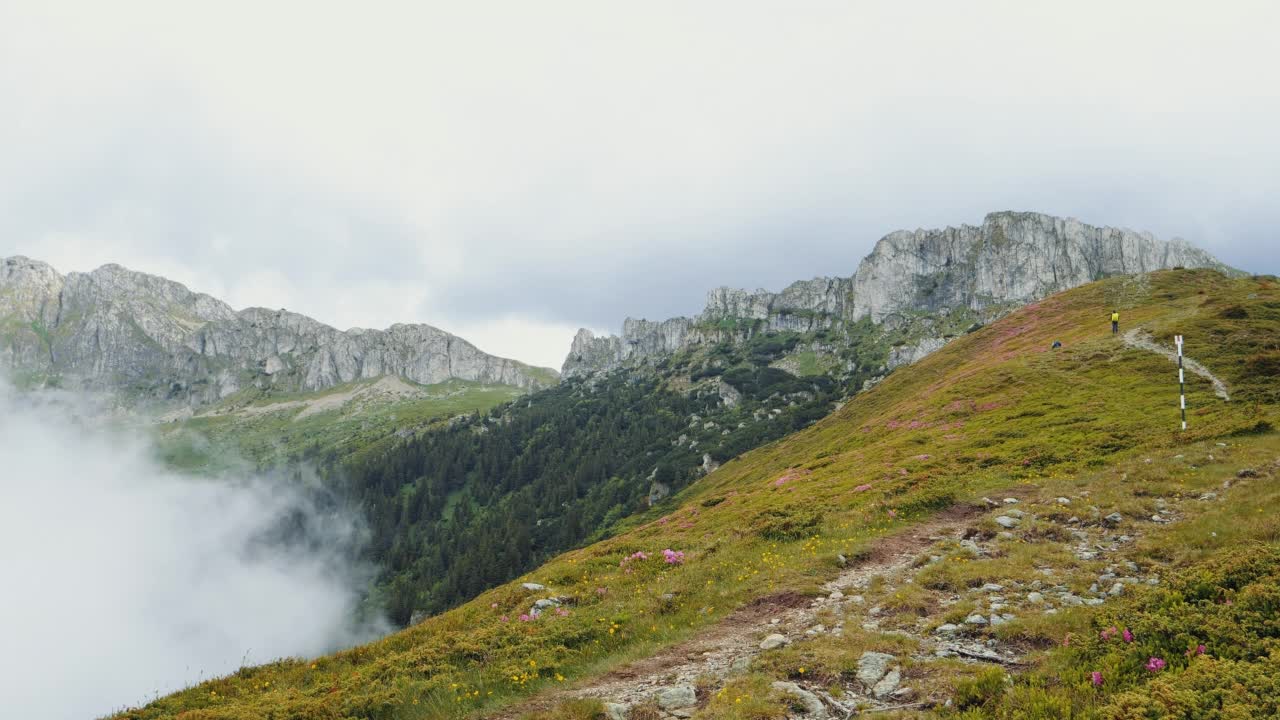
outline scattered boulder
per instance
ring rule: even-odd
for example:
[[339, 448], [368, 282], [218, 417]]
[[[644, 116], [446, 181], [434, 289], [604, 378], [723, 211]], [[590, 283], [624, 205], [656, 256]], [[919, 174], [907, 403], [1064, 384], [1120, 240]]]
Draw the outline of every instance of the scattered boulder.
[[606, 702], [604, 705], [604, 710], [608, 720], [627, 720], [629, 712], [629, 706], [623, 704], [611, 702]]
[[1032, 592], [1027, 595], [1027, 601], [1034, 604], [1039, 604], [1044, 602], [1044, 596], [1039, 592]]
[[1019, 503], [1019, 501], [1017, 498], [1013, 498], [1004, 498], [1003, 502], [1007, 505], [1011, 505]]
[[1007, 515], [1002, 515], [995, 518], [995, 522], [1002, 527], [1009, 529], [1015, 528], [1019, 525], [1019, 520]]
[[526, 590], [534, 592], [542, 591], [546, 589], [546, 586], [536, 583], [530, 582], [522, 583], [522, 587]]
[[1113, 512], [1105, 517], [1104, 520], [1107, 524], [1116, 525], [1123, 521], [1123, 516], [1117, 512]]
[[988, 623], [987, 619], [982, 614], [974, 613], [966, 618], [965, 623], [972, 625], [987, 625]]
[[893, 655], [877, 652], [865, 651], [858, 660], [856, 675], [857, 679], [867, 688], [874, 688], [889, 671], [889, 667], [896, 659]]
[[900, 670], [895, 667], [886, 674], [872, 689], [872, 695], [879, 699], [883, 699], [899, 689], [901, 678]]
[[760, 644], [760, 649], [766, 651], [776, 649], [787, 645], [790, 641], [783, 635], [775, 633], [766, 636]]
[[681, 684], [662, 689], [655, 696], [656, 701], [660, 708], [668, 711], [696, 706], [697, 699], [695, 687], [688, 684]]
[[959, 630], [959, 626], [951, 623], [946, 623], [935, 629], [935, 633], [942, 634], [954, 634]]
[[826, 707], [817, 696], [793, 682], [774, 681], [771, 686], [776, 690], [796, 699], [803, 708], [807, 717], [818, 719], [824, 719], [829, 716]]

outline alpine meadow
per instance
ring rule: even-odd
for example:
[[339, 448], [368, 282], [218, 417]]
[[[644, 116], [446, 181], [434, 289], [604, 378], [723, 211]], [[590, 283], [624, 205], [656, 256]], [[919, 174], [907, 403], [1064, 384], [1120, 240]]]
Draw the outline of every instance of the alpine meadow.
[[856, 2], [384, 2], [367, 4], [20, 0], [0, 4], [0, 615], [0, 716], [36, 720], [1246, 720], [1280, 717], [1280, 247], [1280, 94], [1258, 69], [1280, 66], [1280, 6], [1253, 0], [1198, 6], [1162, 3]]

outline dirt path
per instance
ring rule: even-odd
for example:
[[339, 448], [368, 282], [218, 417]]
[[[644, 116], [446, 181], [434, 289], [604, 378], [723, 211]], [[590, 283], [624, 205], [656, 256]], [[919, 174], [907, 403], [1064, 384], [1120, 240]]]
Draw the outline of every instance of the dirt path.
[[906, 570], [921, 551], [941, 539], [958, 538], [970, 519], [985, 509], [972, 506], [955, 506], [920, 524], [877, 541], [868, 556], [845, 570], [822, 587], [827, 596], [814, 598], [788, 592], [762, 597], [742, 607], [694, 637], [570, 687], [548, 691], [487, 717], [502, 720], [512, 720], [528, 713], [545, 710], [568, 698], [597, 698], [604, 701], [631, 705], [650, 700], [660, 689], [680, 684], [694, 684], [701, 678], [713, 678], [718, 684], [761, 652], [761, 637], [777, 633], [791, 640], [806, 637], [806, 631], [817, 624], [820, 610], [840, 610], [848, 604], [861, 604], [861, 597], [852, 593], [867, 586], [876, 575], [892, 575]]
[[[1123, 335], [1123, 342], [1127, 346], [1155, 353], [1164, 356], [1172, 362], [1177, 363], [1176, 349], [1158, 345], [1149, 334], [1136, 327]], [[1229, 401], [1230, 399], [1226, 384], [1198, 362], [1184, 355], [1183, 360], [1185, 368], [1211, 382], [1215, 393], [1221, 399]]]

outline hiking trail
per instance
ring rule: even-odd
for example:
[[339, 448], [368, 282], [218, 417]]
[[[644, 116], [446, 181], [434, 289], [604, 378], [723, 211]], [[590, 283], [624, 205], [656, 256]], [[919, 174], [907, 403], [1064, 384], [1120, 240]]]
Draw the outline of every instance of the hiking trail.
[[[1151, 352], [1164, 356], [1172, 362], [1177, 363], [1177, 354], [1175, 349], [1159, 345], [1149, 334], [1139, 328], [1134, 328], [1123, 334], [1123, 341], [1126, 346]], [[1193, 373], [1209, 381], [1213, 386], [1215, 394], [1224, 401], [1230, 401], [1229, 393], [1226, 384], [1198, 362], [1184, 355], [1183, 359], [1184, 367]]]

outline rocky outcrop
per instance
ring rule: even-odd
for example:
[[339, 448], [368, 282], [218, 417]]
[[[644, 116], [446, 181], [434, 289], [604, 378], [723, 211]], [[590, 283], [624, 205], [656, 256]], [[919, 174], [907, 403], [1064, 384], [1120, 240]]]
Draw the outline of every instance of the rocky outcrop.
[[[923, 315], [954, 315], [967, 310], [985, 319], [1050, 294], [1114, 275], [1133, 274], [1181, 266], [1232, 271], [1209, 254], [1180, 239], [1164, 242], [1147, 233], [1084, 224], [1077, 220], [1023, 212], [990, 213], [981, 225], [931, 230], [897, 231], [882, 238], [849, 278], [821, 278], [798, 282], [777, 293], [718, 288], [709, 292], [703, 312], [694, 318], [679, 317], [660, 322], [627, 318], [620, 336], [596, 337], [587, 329], [578, 332], [562, 370], [566, 377], [611, 370], [633, 360], [657, 357], [694, 345], [747, 338], [758, 332], [794, 331], [807, 332], [867, 320], [877, 324], [900, 324]], [[893, 350], [887, 367], [912, 363], [945, 344], [945, 337], [923, 337], [916, 343]]]
[[271, 385], [291, 390], [314, 391], [350, 381], [391, 375], [426, 384], [459, 379], [534, 389], [556, 382], [556, 371], [530, 367], [516, 361], [488, 355], [462, 339], [429, 325], [394, 325], [385, 330], [351, 329], [343, 332], [295, 312], [255, 308], [236, 311], [216, 298], [192, 291], [178, 283], [110, 264], [88, 273], [59, 274], [48, 264], [22, 257], [0, 258], [0, 367], [51, 377], [71, 384], [196, 405], [217, 400], [250, 384]]

